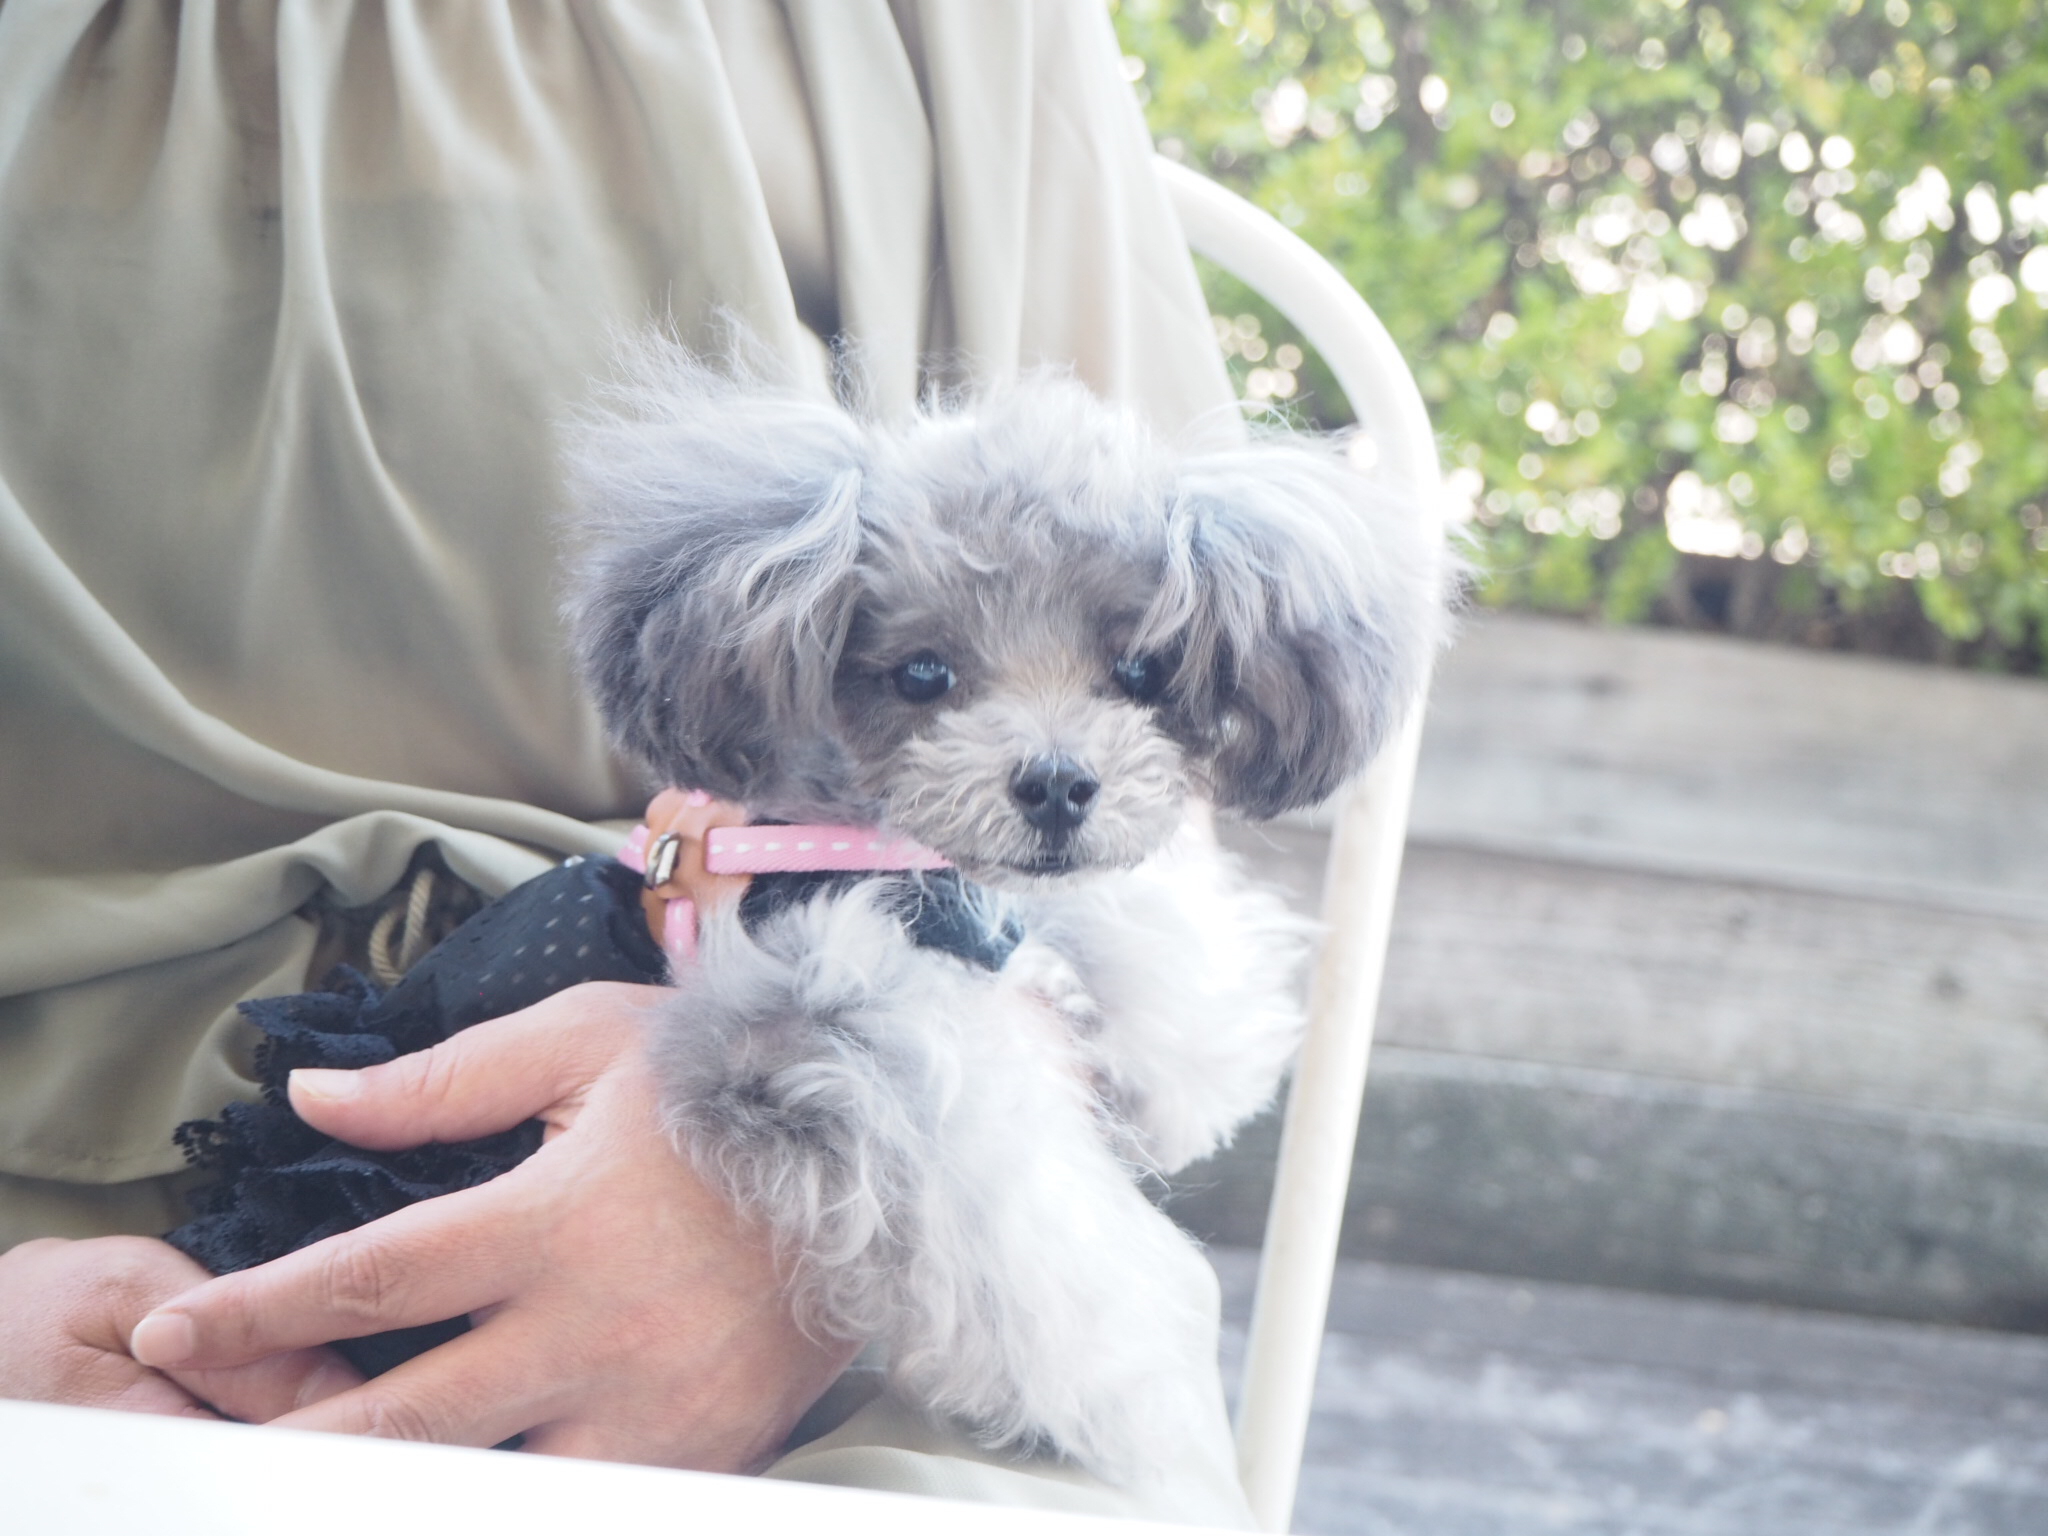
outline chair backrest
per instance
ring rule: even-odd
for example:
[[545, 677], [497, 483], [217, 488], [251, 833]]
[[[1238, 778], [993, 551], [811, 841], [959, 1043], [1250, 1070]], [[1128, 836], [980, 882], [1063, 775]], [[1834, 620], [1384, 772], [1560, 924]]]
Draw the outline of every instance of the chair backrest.
[[[1336, 797], [1322, 908], [1326, 934], [1311, 987], [1309, 1026], [1290, 1089], [1237, 1409], [1239, 1468], [1254, 1512], [1264, 1530], [1285, 1531], [1292, 1513], [1351, 1165], [1411, 800], [1421, 728], [1419, 707], [1366, 774]], [[1416, 499], [1419, 517], [1441, 518], [1441, 477], [1431, 425], [1414, 377], [1376, 314], [1331, 264], [1269, 215], [1204, 177], [1164, 157], [1157, 162], [1192, 249], [1244, 282], [1286, 316], [1330, 368], [1391, 482]]]

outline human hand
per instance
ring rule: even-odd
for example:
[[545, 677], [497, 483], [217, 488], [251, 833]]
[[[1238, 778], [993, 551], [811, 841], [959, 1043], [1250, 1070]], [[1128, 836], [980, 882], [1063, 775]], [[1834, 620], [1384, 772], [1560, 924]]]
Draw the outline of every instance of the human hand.
[[543, 1147], [519, 1167], [479, 1187], [432, 1199], [249, 1271], [221, 1277], [150, 1312], [133, 1333], [135, 1357], [168, 1368], [229, 1368], [283, 1350], [469, 1314], [477, 1327], [363, 1385], [281, 1418], [289, 1426], [486, 1447], [525, 1432], [529, 1451], [727, 1471], [758, 1470], [858, 1347], [808, 1338], [795, 1322], [767, 1235], [735, 1213], [668, 1143], [642, 1045], [642, 1014], [665, 994], [659, 988], [588, 982], [511, 1016], [469, 1028], [438, 1047], [357, 1072], [300, 1070], [291, 1077], [292, 1106], [314, 1127], [354, 1145], [382, 1149], [484, 1136], [538, 1116], [547, 1125]]
[[324, 1348], [301, 1348], [225, 1369], [154, 1370], [130, 1357], [127, 1339], [139, 1319], [151, 1309], [209, 1279], [207, 1270], [164, 1242], [144, 1237], [120, 1236], [76, 1241], [41, 1239], [22, 1243], [0, 1258], [0, 1396], [175, 1416], [267, 1421], [345, 1391], [362, 1379], [341, 1357]]

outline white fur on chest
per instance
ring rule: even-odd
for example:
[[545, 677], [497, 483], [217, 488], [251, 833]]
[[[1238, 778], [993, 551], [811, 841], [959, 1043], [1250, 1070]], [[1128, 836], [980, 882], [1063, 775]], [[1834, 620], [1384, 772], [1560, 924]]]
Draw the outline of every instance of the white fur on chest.
[[1300, 1029], [1290, 987], [1306, 935], [1271, 896], [1245, 889], [1214, 847], [1191, 832], [1135, 871], [1043, 886], [1013, 902], [1028, 936], [998, 974], [911, 943], [869, 884], [787, 909], [746, 937], [731, 912], [706, 923], [698, 964], [681, 982], [656, 1046], [678, 1144], [740, 1204], [769, 1221], [792, 1261], [801, 1315], [834, 1336], [882, 1341], [897, 1388], [911, 1400], [972, 1425], [988, 1445], [1056, 1451], [1115, 1481], [1140, 1481], [1162, 1463], [1210, 1388], [1205, 1317], [1167, 1305], [1148, 1282], [1189, 1241], [1142, 1195], [1138, 1174], [1173, 1169], [1211, 1149], [1270, 1098]]

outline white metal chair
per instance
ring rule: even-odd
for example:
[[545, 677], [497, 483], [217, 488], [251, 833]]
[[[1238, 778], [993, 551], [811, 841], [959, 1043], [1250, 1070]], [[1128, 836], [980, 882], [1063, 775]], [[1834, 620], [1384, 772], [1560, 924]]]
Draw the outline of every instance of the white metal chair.
[[[1419, 707], [1369, 771], [1336, 798], [1322, 909], [1327, 934], [1312, 982], [1309, 1027], [1290, 1092], [1261, 1260], [1238, 1410], [1237, 1441], [1241, 1476], [1262, 1529], [1283, 1532], [1291, 1519], [1352, 1158], [1414, 782], [1421, 727]], [[1269, 215], [1197, 173], [1163, 157], [1157, 162], [1192, 249], [1248, 285], [1282, 313], [1326, 362], [1392, 481], [1417, 496], [1421, 516], [1441, 517], [1441, 479], [1432, 430], [1415, 378], [1373, 310], [1330, 263]]]

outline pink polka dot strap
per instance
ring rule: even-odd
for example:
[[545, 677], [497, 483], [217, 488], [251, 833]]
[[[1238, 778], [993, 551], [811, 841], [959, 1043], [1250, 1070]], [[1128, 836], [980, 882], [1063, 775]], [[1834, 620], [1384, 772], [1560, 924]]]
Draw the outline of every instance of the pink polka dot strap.
[[873, 827], [815, 825], [807, 826], [763, 826], [711, 829], [706, 833], [705, 866], [712, 873], [733, 874], [832, 871], [922, 870], [949, 867], [945, 857], [910, 840], [892, 837]]
[[[920, 870], [949, 867], [948, 859], [910, 840], [892, 837], [873, 827], [816, 825], [812, 826], [752, 826], [710, 829], [706, 834], [706, 867], [711, 873], [730, 874], [832, 871]], [[617, 856], [631, 868], [644, 873], [652, 836], [648, 827], [635, 827]]]
[[[811, 826], [748, 826], [708, 829], [705, 834], [705, 868], [716, 875], [836, 871], [855, 872], [948, 868], [946, 858], [912, 841], [888, 836], [874, 827], [815, 825]], [[651, 888], [664, 884], [675, 860], [675, 834], [657, 838], [646, 825], [635, 827], [617, 854], [621, 862], [642, 874]], [[679, 970], [694, 961], [698, 911], [687, 897], [667, 901], [661, 944]], [[660, 866], [650, 873], [650, 857]]]

